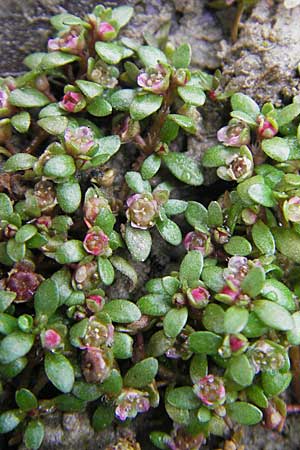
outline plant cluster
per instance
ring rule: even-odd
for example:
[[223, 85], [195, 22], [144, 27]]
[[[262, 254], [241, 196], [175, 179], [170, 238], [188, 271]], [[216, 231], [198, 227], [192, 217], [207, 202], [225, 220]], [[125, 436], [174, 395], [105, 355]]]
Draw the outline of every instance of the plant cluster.
[[[146, 46], [118, 34], [134, 14], [132, 8], [125, 6], [112, 9], [99, 5], [83, 19], [70, 14], [61, 14], [51, 19], [58, 35], [48, 41], [48, 52], [33, 54], [24, 59], [29, 71], [17, 78], [5, 78], [0, 80], [0, 150], [2, 161], [0, 204], [0, 337], [0, 375], [2, 392], [7, 396], [8, 409], [0, 414], [0, 433], [11, 433], [10, 443], [17, 443], [21, 433], [27, 449], [39, 449], [44, 439], [43, 418], [57, 410], [73, 412], [89, 409], [94, 430], [101, 431], [113, 423], [122, 424], [153, 408], [162, 408], [174, 424], [170, 432], [153, 431], [149, 438], [158, 448], [175, 450], [198, 449], [210, 434], [222, 436], [235, 424], [252, 425], [262, 422], [268, 428], [282, 430], [287, 408], [279, 395], [287, 389], [291, 380], [289, 348], [300, 343], [300, 314], [298, 305], [300, 261], [300, 134], [299, 129], [300, 99], [281, 109], [267, 103], [261, 108], [242, 92], [231, 95], [231, 120], [218, 133], [219, 144], [207, 150], [202, 161], [203, 168], [216, 168], [217, 175], [231, 187], [206, 206], [194, 200], [172, 198], [175, 186], [199, 186], [204, 182], [200, 164], [178, 149], [177, 140], [185, 133], [196, 133], [199, 116], [198, 107], [205, 103], [205, 90], [213, 100], [225, 100], [227, 96], [220, 88], [220, 74], [211, 75], [190, 70], [191, 50], [187, 43], [174, 49], [163, 33], [157, 37], [145, 36]], [[133, 262], [151, 260], [152, 237], [158, 234], [169, 244], [186, 253], [176, 270], [159, 278], [149, 279], [141, 292], [137, 293], [138, 277]], [[123, 181], [110, 165], [120, 148], [129, 152], [131, 167]], [[108, 289], [120, 275], [130, 281], [127, 298], [109, 298]], [[123, 438], [109, 449], [139, 450], [139, 444], [130, 438]], [[118, 195], [113, 194], [118, 176]]]

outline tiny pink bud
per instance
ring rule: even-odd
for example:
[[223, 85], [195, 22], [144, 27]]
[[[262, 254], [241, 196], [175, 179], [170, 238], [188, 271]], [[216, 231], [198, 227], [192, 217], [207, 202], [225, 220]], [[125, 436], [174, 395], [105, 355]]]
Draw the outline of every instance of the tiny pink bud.
[[257, 118], [258, 128], [258, 135], [263, 139], [269, 139], [274, 137], [278, 132], [278, 127], [276, 123], [272, 121], [267, 119], [263, 116], [262, 115]]
[[64, 134], [65, 145], [68, 153], [75, 157], [80, 155], [84, 155], [88, 153], [94, 145], [95, 143], [94, 139], [94, 135], [92, 131], [89, 127], [83, 126], [82, 127], [72, 128], [67, 128]]
[[157, 94], [161, 94], [165, 92], [169, 88], [170, 74], [170, 70], [166, 69], [163, 65], [159, 64], [155, 68], [151, 68], [147, 70], [140, 73], [137, 78], [137, 84], [145, 90]]
[[103, 255], [107, 254], [109, 250], [109, 239], [104, 232], [100, 229], [95, 227], [94, 229], [90, 229], [86, 235], [83, 244], [84, 247], [87, 252], [96, 256]]
[[238, 338], [240, 337], [234, 336], [230, 336], [229, 343], [230, 341], [230, 348], [232, 352], [236, 352], [245, 346], [246, 342], [245, 340]]
[[198, 286], [198, 287], [191, 290], [188, 293], [189, 304], [193, 307], [197, 309], [203, 308], [208, 304], [209, 300], [210, 294], [208, 290], [201, 286]]
[[45, 331], [42, 341], [43, 339], [43, 347], [49, 349], [47, 350], [52, 350], [58, 347], [61, 343], [61, 337], [59, 334], [59, 333], [52, 329], [49, 329]]
[[184, 239], [183, 243], [187, 251], [195, 250], [199, 251], [205, 256], [207, 256], [211, 254], [213, 250], [213, 247], [210, 240], [210, 236], [202, 232], [198, 231], [194, 231], [187, 233], [187, 234]]
[[99, 24], [98, 31], [98, 35], [101, 41], [109, 41], [115, 38], [117, 33], [116, 32], [115, 28], [110, 24], [107, 22], [102, 22]]
[[74, 29], [65, 33], [64, 33], [58, 37], [53, 39], [48, 39], [48, 51], [56, 51], [60, 50], [77, 55], [81, 54], [85, 46], [85, 41], [83, 37], [78, 30], [78, 31]]
[[103, 298], [99, 295], [89, 295], [87, 299], [86, 300], [87, 307], [93, 312], [96, 313], [102, 310], [103, 307], [105, 302]]
[[52, 217], [50, 216], [39, 216], [41, 217], [37, 218], [35, 222], [36, 224], [37, 225], [42, 227], [48, 229], [51, 227], [52, 223]]
[[240, 293], [240, 291], [238, 290], [234, 290], [229, 287], [230, 286], [226, 286], [228, 285], [224, 286], [220, 292], [220, 294], [223, 294], [230, 297], [232, 301], [234, 301], [239, 297]]
[[75, 92], [69, 91], [64, 96], [61, 102], [60, 103], [60, 107], [69, 112], [77, 112], [81, 110], [85, 107], [85, 103], [83, 95], [79, 93]]

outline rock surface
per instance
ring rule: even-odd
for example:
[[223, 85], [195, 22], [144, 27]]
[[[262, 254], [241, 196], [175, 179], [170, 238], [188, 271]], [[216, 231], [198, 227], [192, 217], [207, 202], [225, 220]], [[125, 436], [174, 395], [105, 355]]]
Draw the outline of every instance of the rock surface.
[[[193, 66], [203, 69], [213, 70], [222, 65], [224, 72], [227, 89], [243, 91], [254, 97], [261, 103], [272, 100], [279, 104], [288, 97], [298, 93], [299, 81], [296, 70], [300, 55], [300, 7], [290, 10], [285, 10], [281, 2], [273, 2], [262, 0], [244, 20], [238, 40], [233, 46], [228, 40], [228, 24], [225, 17], [232, 17], [229, 12], [216, 13], [206, 8], [204, 0], [129, 0], [125, 1], [103, 1], [104, 4], [114, 6], [124, 3], [135, 6], [136, 15], [125, 34], [141, 40], [143, 32], [154, 33], [171, 20], [171, 39], [176, 45], [187, 39], [193, 47]], [[22, 60], [29, 52], [43, 50], [51, 29], [48, 18], [55, 14], [66, 11], [79, 14], [90, 11], [99, 0], [1, 0], [0, 16], [2, 25], [0, 32], [0, 75], [17, 74], [23, 71]], [[75, 448], [87, 450], [100, 450], [117, 438], [119, 432], [111, 428], [103, 433], [94, 433], [87, 414], [55, 414], [46, 420], [46, 435], [42, 450], [70, 450]], [[245, 436], [246, 450], [299, 450], [299, 419], [295, 416], [289, 419], [282, 435], [268, 432], [261, 427], [247, 428]], [[190, 154], [198, 160], [207, 147], [215, 143], [216, 130], [220, 127], [224, 113], [208, 103], [203, 112], [203, 118], [197, 138], [188, 138], [187, 145]], [[153, 411], [153, 418], [140, 416], [135, 425], [143, 450], [150, 450], [154, 448], [148, 441], [146, 430], [152, 426], [159, 427], [160, 411]], [[170, 255], [170, 247], [165, 244], [162, 248], [158, 237], [157, 246], [160, 253], [154, 251], [151, 262], [154, 274], [171, 266], [174, 253]], [[124, 284], [120, 279], [113, 289], [113, 296], [118, 291], [120, 297], [125, 297]], [[194, 198], [201, 201], [206, 194], [204, 187], [193, 192]], [[143, 281], [150, 267], [137, 267]], [[218, 448], [217, 441], [204, 447], [206, 449]], [[115, 165], [120, 166], [123, 162], [116, 159]], [[188, 195], [183, 190], [182, 195]]]

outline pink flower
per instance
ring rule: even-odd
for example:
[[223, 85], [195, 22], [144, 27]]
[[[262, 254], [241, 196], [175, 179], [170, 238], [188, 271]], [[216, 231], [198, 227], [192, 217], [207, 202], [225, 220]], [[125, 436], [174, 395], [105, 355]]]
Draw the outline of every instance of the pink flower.
[[67, 152], [73, 156], [84, 155], [88, 153], [95, 144], [94, 137], [92, 130], [89, 127], [84, 126], [76, 128], [67, 128], [64, 135], [65, 144]]
[[124, 421], [128, 418], [134, 418], [139, 413], [147, 412], [150, 408], [150, 402], [148, 398], [149, 394], [146, 392], [140, 391], [136, 389], [130, 388], [124, 388], [119, 396], [116, 401], [117, 405], [115, 410], [115, 414], [119, 420]]
[[74, 29], [65, 33], [64, 33], [59, 37], [52, 39], [48, 39], [48, 51], [58, 51], [60, 50], [77, 55], [80, 55], [85, 46], [85, 41], [84, 39], [77, 30]]
[[100, 228], [96, 227], [94, 228], [89, 230], [85, 237], [83, 244], [84, 247], [87, 252], [96, 256], [109, 254], [108, 253], [109, 247], [109, 239], [106, 235]]
[[150, 193], [145, 193], [143, 194], [135, 194], [131, 196], [127, 199], [127, 204], [128, 208], [126, 212], [126, 215], [131, 224], [135, 228], [146, 229], [154, 226], [156, 217], [158, 212], [158, 206], [157, 202]]
[[224, 384], [222, 378], [210, 374], [200, 379], [194, 386], [193, 389], [195, 394], [206, 406], [214, 408], [224, 403], [226, 395]]
[[187, 234], [184, 239], [183, 243], [187, 251], [195, 250], [199, 251], [205, 256], [207, 256], [212, 253], [213, 249], [213, 247], [211, 243], [209, 235], [199, 231], [194, 231], [187, 233]]
[[208, 304], [209, 300], [210, 294], [208, 290], [201, 286], [198, 286], [198, 287], [191, 290], [188, 293], [189, 304], [193, 307], [198, 309], [203, 308]]
[[150, 68], [147, 70], [140, 73], [137, 78], [137, 84], [145, 90], [157, 94], [162, 94], [168, 89], [169, 85], [170, 74], [170, 70], [166, 69], [163, 65], [159, 64], [154, 68]]
[[236, 352], [243, 348], [246, 345], [247, 341], [238, 337], [238, 336], [231, 335], [229, 339], [230, 344], [230, 348], [232, 352]]
[[0, 118], [12, 116], [11, 115], [14, 113], [15, 109], [16, 108], [9, 104], [9, 96], [10, 92], [8, 88], [6, 87], [2, 88], [4, 89], [0, 89]]
[[234, 122], [220, 129], [217, 133], [217, 137], [220, 142], [227, 146], [235, 147], [239, 147], [242, 145], [248, 145], [250, 142], [250, 130], [248, 125], [242, 122], [234, 121]]
[[91, 316], [87, 327], [85, 335], [82, 342], [82, 348], [90, 348], [88, 349], [94, 348], [98, 349], [104, 346], [109, 347], [113, 344], [114, 336], [114, 328], [112, 324], [105, 323], [96, 317], [98, 316]]
[[101, 311], [103, 307], [105, 302], [103, 298], [99, 295], [89, 295], [87, 299], [86, 300], [87, 307], [94, 313], [96, 314], [97, 312]]
[[113, 362], [113, 358], [110, 350], [106, 349], [88, 348], [84, 353], [82, 360], [82, 367], [81, 365], [83, 375], [87, 383], [101, 383], [110, 376], [111, 370]]
[[60, 105], [60, 107], [67, 111], [72, 113], [75, 112], [75, 113], [82, 110], [85, 106], [85, 101], [83, 95], [79, 93], [75, 92], [69, 91], [64, 96], [62, 100], [59, 105]]
[[117, 33], [115, 29], [112, 25], [107, 22], [101, 22], [99, 25], [97, 30], [98, 34], [99, 37], [101, 41], [109, 41], [115, 38]]
[[220, 294], [226, 295], [226, 296], [230, 297], [230, 298], [233, 302], [238, 298], [240, 294], [240, 290], [238, 289], [233, 289], [226, 285], [225, 285], [220, 292]]
[[59, 347], [61, 343], [61, 338], [60, 334], [56, 331], [52, 329], [47, 329], [49, 330], [46, 330], [42, 337], [42, 339], [43, 347], [49, 350], [53, 350]]

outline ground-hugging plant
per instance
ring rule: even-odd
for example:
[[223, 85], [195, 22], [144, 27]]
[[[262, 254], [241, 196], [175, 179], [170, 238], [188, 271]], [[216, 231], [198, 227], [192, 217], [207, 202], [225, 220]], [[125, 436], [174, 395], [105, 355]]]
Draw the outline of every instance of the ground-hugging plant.
[[[0, 246], [0, 379], [3, 392], [14, 392], [0, 416], [0, 433], [11, 433], [10, 444], [19, 443], [20, 435], [28, 449], [39, 449], [44, 439], [43, 418], [57, 410], [72, 412], [89, 410], [94, 430], [101, 431], [113, 423], [122, 424], [153, 408], [161, 408], [174, 424], [170, 431], [153, 431], [149, 438], [159, 449], [198, 449], [211, 433], [222, 437], [234, 424], [251, 425], [261, 422], [268, 428], [282, 430], [287, 408], [279, 395], [287, 389], [292, 377], [288, 352], [291, 346], [300, 344], [300, 313], [298, 309], [300, 258], [300, 136], [299, 127], [300, 101], [297, 96], [289, 106], [277, 109], [269, 103], [260, 108], [252, 99], [241, 93], [231, 95], [231, 121], [217, 133], [220, 144], [207, 150], [202, 161], [203, 167], [216, 168], [219, 178], [232, 183], [232, 188], [206, 206], [199, 202], [172, 198], [176, 177], [183, 185], [198, 186], [204, 181], [199, 164], [175, 147], [177, 136], [197, 131], [198, 107], [204, 104], [206, 90], [212, 100], [224, 100], [228, 95], [219, 88], [220, 74], [210, 75], [189, 69], [191, 50], [186, 43], [175, 49], [161, 32], [157, 39], [146, 35], [147, 46], [117, 35], [133, 14], [132, 8], [124, 6], [112, 10], [99, 5], [84, 19], [66, 13], [51, 19], [58, 35], [48, 41], [48, 53], [35, 53], [24, 60], [30, 70], [20, 77], [1, 79], [0, 102], [1, 175], [0, 212], [1, 241]], [[140, 280], [129, 258], [142, 262], [151, 257], [152, 236], [158, 233], [168, 244], [187, 250], [177, 270], [147, 281], [144, 292], [131, 294]], [[122, 146], [124, 154], [131, 147], [129, 169], [116, 195], [110, 193], [117, 173], [107, 165]], [[119, 271], [131, 284], [127, 298], [108, 298], [106, 291]], [[139, 450], [139, 444], [128, 435], [106, 449]], [[179, 224], [189, 231], [183, 239]]]

